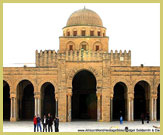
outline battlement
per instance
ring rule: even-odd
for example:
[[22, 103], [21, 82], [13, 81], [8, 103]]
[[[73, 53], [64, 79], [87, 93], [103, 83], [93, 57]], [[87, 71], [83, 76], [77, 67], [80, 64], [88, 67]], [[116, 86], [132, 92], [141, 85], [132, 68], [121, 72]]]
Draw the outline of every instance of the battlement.
[[131, 52], [129, 49], [128, 53], [125, 49], [123, 53], [122, 50], [119, 51], [119, 53], [116, 49], [114, 53], [113, 50], [111, 50], [110, 55], [110, 65], [113, 66], [131, 66]]
[[62, 59], [68, 62], [75, 62], [88, 61], [92, 62], [107, 61], [110, 63], [110, 66], [131, 66], [131, 51], [128, 51], [127, 53], [126, 49], [123, 53], [120, 49], [119, 53], [116, 49], [114, 53], [111, 49], [111, 51], [110, 53], [102, 51], [86, 51], [84, 50], [66, 51], [62, 53], [58, 52], [60, 51], [56, 52], [55, 50], [48, 50], [42, 51], [42, 49], [39, 53], [36, 49], [36, 66], [39, 67], [55, 67], [57, 66], [57, 62]]
[[53, 67], [57, 66], [57, 54], [55, 50], [48, 50], [42, 51], [42, 49], [39, 53], [38, 50], [36, 50], [36, 66], [39, 67]]

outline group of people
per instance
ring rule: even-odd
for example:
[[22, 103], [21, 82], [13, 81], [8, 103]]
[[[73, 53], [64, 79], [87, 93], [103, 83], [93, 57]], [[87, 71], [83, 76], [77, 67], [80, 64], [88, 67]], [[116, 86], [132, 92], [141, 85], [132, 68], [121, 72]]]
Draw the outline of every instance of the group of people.
[[[144, 113], [141, 113], [141, 118], [142, 124], [144, 124], [144, 120], [147, 120], [147, 123], [149, 123], [150, 119], [148, 111], [145, 116]], [[122, 111], [120, 111], [120, 124], [123, 124], [123, 120]]]
[[41, 122], [42, 122], [43, 130], [43, 132], [48, 132], [46, 131], [51, 132], [53, 132], [53, 130], [52, 126], [54, 122], [54, 126], [55, 132], [59, 132], [59, 118], [57, 117], [54, 118], [54, 120], [52, 116], [49, 112], [47, 118], [45, 114], [44, 117], [41, 119], [38, 114], [37, 116], [35, 115], [33, 119], [34, 127], [34, 132], [36, 132], [36, 128], [37, 128], [37, 132], [40, 132], [38, 131], [42, 132]]
[[149, 116], [149, 114], [148, 111], [146, 115], [145, 116], [143, 112], [141, 115], [142, 124], [144, 124], [144, 120], [146, 119], [148, 124], [150, 119]]

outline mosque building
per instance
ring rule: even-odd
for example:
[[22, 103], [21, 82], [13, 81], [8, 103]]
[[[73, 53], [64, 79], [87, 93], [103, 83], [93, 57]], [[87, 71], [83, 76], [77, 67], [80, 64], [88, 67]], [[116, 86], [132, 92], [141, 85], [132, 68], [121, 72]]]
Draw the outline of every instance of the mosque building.
[[31, 120], [35, 114], [39, 114], [41, 116], [51, 113], [53, 117], [58, 116], [61, 122], [67, 122], [79, 120], [89, 120], [110, 122], [111, 121], [119, 120], [121, 114], [125, 120], [132, 121], [141, 119], [141, 113], [147, 114], [149, 113], [151, 122], [152, 121], [160, 120], [160, 67], [152, 66], [131, 66], [131, 51], [118, 51], [109, 50], [109, 38], [106, 34], [106, 29], [103, 25], [102, 19], [100, 17], [97, 13], [91, 10], [85, 8], [76, 11], [71, 14], [66, 25], [63, 29], [63, 35], [59, 37], [59, 49], [57, 52], [54, 50], [36, 50], [35, 55], [36, 56], [35, 67], [3, 67], [3, 119], [12, 121], [25, 120]]

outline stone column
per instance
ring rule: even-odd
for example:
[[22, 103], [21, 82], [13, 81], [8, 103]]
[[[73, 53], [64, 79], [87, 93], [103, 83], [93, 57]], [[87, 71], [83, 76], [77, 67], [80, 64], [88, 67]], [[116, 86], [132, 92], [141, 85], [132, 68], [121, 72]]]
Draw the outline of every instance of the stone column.
[[110, 121], [114, 120], [113, 119], [113, 97], [111, 97], [110, 100]]
[[35, 104], [35, 109], [33, 110], [35, 110], [34, 114], [37, 115], [41, 116], [41, 104], [40, 93], [39, 92], [35, 92], [34, 94]]
[[157, 119], [157, 98], [154, 98], [154, 121], [158, 120]]
[[128, 118], [127, 117], [128, 121], [133, 121], [133, 111], [134, 105], [133, 107], [133, 102], [134, 98], [133, 100], [134, 94], [133, 93], [129, 93], [128, 95], [127, 104]]
[[11, 122], [15, 122], [16, 120], [16, 95], [13, 91], [13, 94], [11, 91], [10, 96], [10, 103], [11, 101], [10, 108], [10, 120]]
[[131, 121], [134, 121], [134, 99], [132, 97], [131, 102]]
[[97, 91], [96, 93], [97, 97], [97, 121], [100, 121], [101, 119], [101, 93]]
[[35, 96], [35, 104], [34, 102], [35, 106], [35, 115], [37, 115], [37, 98]]
[[16, 98], [13, 98], [14, 102], [14, 109], [13, 111], [14, 115], [15, 120], [16, 118]]
[[56, 107], [55, 112], [56, 110], [56, 114], [55, 114], [57, 118], [58, 116], [58, 94], [56, 94], [55, 97], [56, 106], [54, 107]]
[[72, 94], [70, 93], [69, 92], [67, 96], [68, 100], [68, 111], [67, 109], [68, 113], [68, 122], [71, 122], [71, 100]]
[[38, 104], [38, 114], [41, 118], [41, 112], [40, 108], [41, 110], [40, 98], [40, 97], [37, 98], [38, 102], [37, 100]]
[[130, 98], [128, 98], [128, 110], [127, 108], [128, 114], [128, 121], [131, 121], [131, 115], [130, 117], [131, 108], [130, 110], [131, 106], [130, 103], [131, 105]]
[[156, 95], [152, 95], [151, 98], [151, 119], [152, 121], [156, 121], [157, 119], [157, 95], [155, 94]]

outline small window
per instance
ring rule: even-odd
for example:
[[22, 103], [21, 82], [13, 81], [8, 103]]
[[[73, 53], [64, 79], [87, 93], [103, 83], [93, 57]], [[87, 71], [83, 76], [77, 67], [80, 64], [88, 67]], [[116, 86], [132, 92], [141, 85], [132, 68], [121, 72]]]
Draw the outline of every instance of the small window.
[[73, 36], [77, 36], [77, 31], [73, 31]]
[[99, 46], [96, 46], [96, 51], [100, 50], [99, 49]]
[[70, 51], [73, 50], [73, 45], [70, 45], [69, 48]]
[[70, 36], [70, 32], [68, 30], [67, 35], [68, 36]]
[[90, 31], [90, 36], [94, 36], [94, 31]]
[[86, 45], [82, 45], [82, 49], [85, 50], [86, 50]]
[[105, 35], [105, 33], [103, 33], [103, 38]]
[[85, 30], [82, 30], [82, 36], [85, 36]]
[[100, 36], [101, 36], [101, 34], [99, 30], [97, 35]]

